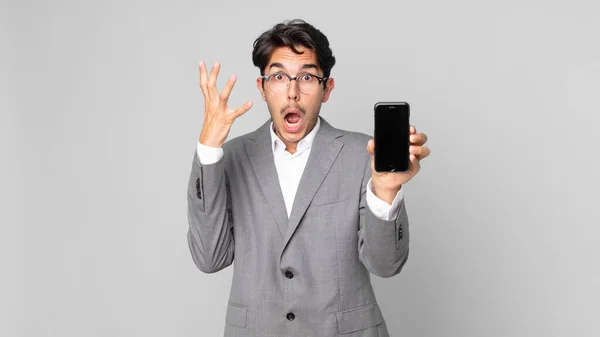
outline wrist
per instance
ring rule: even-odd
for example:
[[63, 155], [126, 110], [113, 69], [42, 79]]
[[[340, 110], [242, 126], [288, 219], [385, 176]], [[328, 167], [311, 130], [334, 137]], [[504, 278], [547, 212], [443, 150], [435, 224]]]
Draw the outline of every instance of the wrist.
[[221, 148], [223, 144], [222, 142], [218, 142], [206, 138], [201, 135], [198, 139], [199, 143], [205, 146], [215, 148]]
[[391, 188], [379, 185], [374, 180], [372, 183], [373, 193], [376, 197], [384, 201], [390, 205], [391, 205], [396, 196], [401, 189], [402, 185], [396, 188]]

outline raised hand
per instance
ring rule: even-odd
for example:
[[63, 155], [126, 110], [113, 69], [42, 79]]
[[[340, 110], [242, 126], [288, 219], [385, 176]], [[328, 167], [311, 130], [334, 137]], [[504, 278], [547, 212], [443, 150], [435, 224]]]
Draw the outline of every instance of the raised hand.
[[234, 120], [249, 110], [253, 106], [252, 101], [247, 101], [240, 107], [236, 109], [232, 109], [228, 107], [228, 100], [236, 80], [235, 74], [231, 76], [220, 94], [218, 92], [216, 88], [216, 84], [220, 66], [219, 62], [215, 62], [212, 68], [209, 76], [207, 76], [207, 70], [204, 62], [199, 62], [200, 82], [200, 87], [204, 96], [205, 104], [204, 121], [199, 140], [201, 144], [211, 147], [221, 147], [226, 140]]

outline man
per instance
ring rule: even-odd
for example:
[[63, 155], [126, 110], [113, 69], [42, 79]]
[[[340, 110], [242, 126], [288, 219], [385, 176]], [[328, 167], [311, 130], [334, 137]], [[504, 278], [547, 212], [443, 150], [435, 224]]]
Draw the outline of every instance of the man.
[[420, 161], [431, 153], [424, 144], [428, 138], [411, 126], [410, 170], [402, 173], [376, 172], [373, 167], [374, 142], [368, 135], [335, 129], [319, 116], [321, 104], [327, 101], [336, 84], [329, 73], [336, 62], [327, 39], [319, 30], [299, 19], [277, 25], [261, 35], [254, 43], [253, 61], [262, 74], [255, 81], [263, 99], [267, 104], [271, 119], [254, 132], [226, 141], [232, 123], [253, 106], [251, 101], [236, 109], [229, 108], [227, 103], [236, 79], [233, 75], [219, 95], [215, 85], [220, 66], [216, 62], [209, 75], [204, 63], [200, 62], [200, 85], [205, 101], [204, 122], [194, 156], [188, 190], [189, 246], [194, 262], [201, 271], [209, 273], [217, 272], [235, 262], [230, 297], [226, 314], [225, 336], [288, 337], [298, 336], [323, 337], [329, 336], [366, 337], [389, 336], [385, 321], [377, 303], [370, 280], [370, 273], [383, 277], [390, 277], [400, 272], [408, 257], [409, 238], [407, 214], [404, 205], [402, 188], [420, 169]]

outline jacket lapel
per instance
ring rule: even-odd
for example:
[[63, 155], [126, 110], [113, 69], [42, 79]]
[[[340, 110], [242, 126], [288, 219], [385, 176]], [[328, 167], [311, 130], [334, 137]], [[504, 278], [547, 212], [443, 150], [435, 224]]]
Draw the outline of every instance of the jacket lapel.
[[291, 214], [284, 233], [284, 244], [282, 248], [282, 253], [293, 235], [299, 223], [333, 164], [344, 144], [336, 138], [343, 136], [340, 132], [332, 127], [321, 117], [321, 125], [313, 142], [308, 160], [299, 184], [297, 192], [295, 196]]
[[280, 234], [284, 237], [288, 224], [288, 217], [278, 177], [278, 174], [274, 162], [269, 128], [271, 122], [270, 118], [266, 123], [253, 133], [250, 138], [252, 141], [246, 143], [246, 148], [253, 169], [263, 193], [270, 207], [276, 221]]

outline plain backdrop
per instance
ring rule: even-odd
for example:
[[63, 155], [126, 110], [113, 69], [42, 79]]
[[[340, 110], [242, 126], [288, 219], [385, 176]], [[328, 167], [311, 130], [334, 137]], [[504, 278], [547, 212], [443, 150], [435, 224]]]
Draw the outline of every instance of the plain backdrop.
[[234, 107], [251, 98], [256, 105], [233, 125], [230, 138], [252, 131], [270, 116], [254, 84], [259, 72], [251, 63], [252, 42], [260, 33], [285, 19], [303, 18], [327, 34], [338, 62], [331, 72], [337, 83], [329, 102], [322, 106], [321, 115], [336, 127], [373, 134], [373, 105], [378, 101], [402, 100], [411, 103], [411, 123], [428, 135], [432, 155], [422, 162], [422, 171], [405, 186], [405, 198], [411, 226], [411, 254], [402, 273], [388, 280], [373, 276], [373, 285], [392, 336], [599, 336], [600, 236], [598, 155], [600, 114], [600, 5], [599, 1], [478, 0], [361, 2], [291, 1], [44, 1], [3, 1], [0, 10], [0, 90], [2, 165], [0, 315], [0, 337], [183, 336], [221, 336], [233, 268], [205, 275], [194, 266], [187, 245], [186, 190], [195, 146], [202, 126], [204, 102], [198, 84], [198, 61], [222, 63], [219, 89], [231, 74], [239, 76], [230, 101]]

